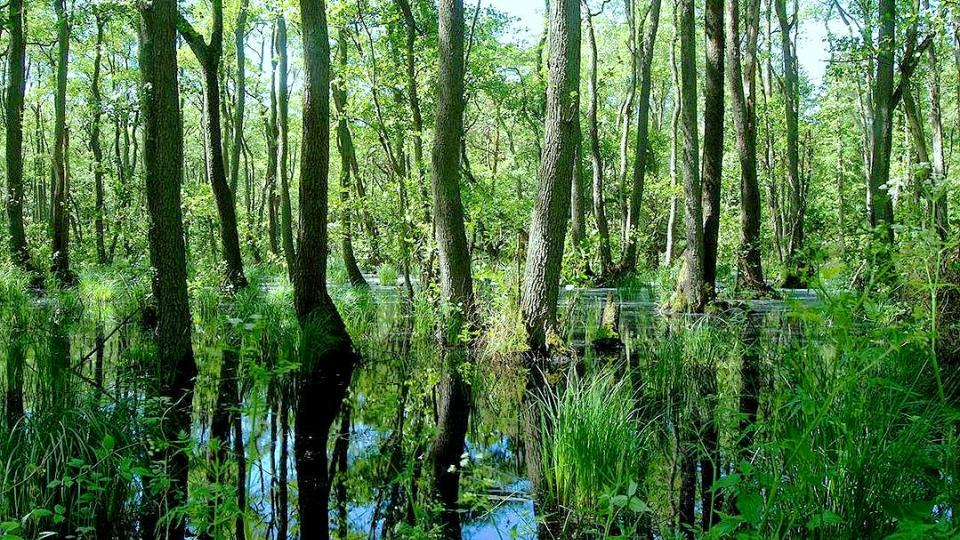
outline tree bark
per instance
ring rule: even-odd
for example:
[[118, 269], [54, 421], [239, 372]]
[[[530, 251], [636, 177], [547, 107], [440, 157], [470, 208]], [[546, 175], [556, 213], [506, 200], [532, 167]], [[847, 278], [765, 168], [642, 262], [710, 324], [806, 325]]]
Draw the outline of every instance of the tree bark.
[[[582, 133], [578, 118], [577, 127], [577, 138], [575, 155], [571, 178], [571, 241], [574, 248], [579, 248], [586, 235], [585, 225], [586, 212], [584, 204], [583, 187], [584, 175], [582, 157]], [[496, 177], [495, 170], [493, 176]]]
[[598, 68], [597, 47], [593, 23], [594, 16], [587, 6], [584, 19], [586, 23], [588, 47], [590, 52], [589, 61], [589, 76], [588, 83], [589, 93], [588, 122], [590, 137], [590, 146], [592, 170], [592, 191], [593, 211], [599, 235], [599, 247], [601, 274], [606, 275], [611, 269], [612, 261], [608, 220], [606, 216], [603, 173], [603, 164], [600, 147], [598, 119], [598, 91], [597, 87], [598, 75]]
[[[943, 124], [942, 117], [940, 79], [940, 68], [934, 40], [927, 48], [928, 66], [928, 85], [930, 97], [930, 118], [932, 137], [931, 146], [932, 154], [931, 158], [932, 178], [930, 209], [935, 229], [942, 240], [946, 240], [950, 232], [948, 213], [947, 189], [945, 185], [946, 173]], [[924, 9], [930, 9], [929, 0], [923, 0]]]
[[703, 235], [704, 239], [703, 266], [704, 283], [708, 302], [716, 293], [716, 276], [720, 225], [724, 131], [724, 0], [706, 0], [704, 12], [705, 24], [705, 56], [703, 158]]
[[22, 0], [10, 0], [8, 4], [9, 26], [10, 37], [9, 41], [5, 112], [6, 116], [6, 130], [5, 149], [7, 181], [7, 191], [6, 208], [8, 220], [11, 260], [24, 271], [32, 274], [36, 272], [29, 250], [25, 231], [23, 215], [24, 194], [23, 179], [23, 110], [24, 104], [26, 43], [24, 25], [26, 11]]
[[788, 196], [789, 208], [784, 209], [788, 230], [784, 231], [787, 243], [785, 256], [786, 270], [784, 285], [789, 288], [799, 288], [805, 283], [799, 252], [802, 248], [804, 234], [803, 221], [802, 183], [799, 168], [799, 102], [798, 69], [791, 38], [792, 26], [788, 20], [786, 9], [786, 0], [775, 0], [776, 14], [779, 22], [781, 38], [781, 52], [783, 63], [783, 86], [785, 111]]
[[740, 20], [739, 0], [727, 0], [727, 60], [733, 115], [741, 173], [741, 227], [740, 250], [738, 254], [738, 288], [746, 288], [767, 293], [769, 288], [764, 280], [762, 267], [760, 227], [761, 223], [761, 206], [757, 167], [757, 136], [756, 91], [755, 87], [760, 6], [759, 0], [748, 0], [746, 18], [745, 63], [741, 55]]
[[680, 0], [680, 23], [681, 99], [681, 128], [683, 136], [682, 176], [684, 181], [686, 245], [684, 270], [674, 307], [680, 311], [701, 312], [705, 306], [706, 296], [704, 277], [704, 240], [702, 199], [703, 191], [699, 174], [699, 138], [697, 114], [697, 101], [696, 44], [693, 0]]
[[432, 158], [433, 211], [439, 264], [442, 301], [448, 314], [447, 332], [442, 336], [445, 364], [439, 390], [440, 402], [437, 437], [434, 441], [432, 458], [434, 489], [442, 505], [441, 522], [445, 539], [458, 539], [462, 536], [458, 505], [461, 455], [464, 451], [471, 406], [470, 386], [464, 378], [462, 365], [467, 359], [464, 344], [459, 342], [463, 327], [471, 322], [473, 307], [473, 291], [470, 254], [467, 243], [460, 187], [460, 147], [463, 131], [465, 61], [464, 56], [464, 15], [463, 0], [441, 0], [439, 7], [439, 65], [437, 110]]
[[[168, 483], [157, 498], [159, 504], [176, 509], [186, 502], [188, 455], [176, 442], [181, 433], [190, 433], [193, 388], [197, 371], [191, 343], [191, 321], [186, 282], [186, 266], [180, 193], [183, 165], [183, 138], [177, 74], [176, 34], [177, 8], [175, 0], [157, 0], [140, 5], [141, 20], [139, 62], [143, 85], [141, 104], [144, 116], [144, 172], [149, 220], [150, 261], [154, 271], [153, 290], [157, 312], [157, 351], [158, 395], [173, 406], [166, 412], [160, 435], [167, 443], [156, 457], [167, 462]], [[170, 520], [160, 520], [161, 507], [144, 516], [141, 529], [159, 537], [177, 540], [185, 538], [185, 518], [178, 513]]]
[[200, 63], [204, 79], [203, 89], [204, 97], [204, 133], [206, 146], [209, 157], [207, 161], [207, 171], [220, 220], [220, 232], [223, 258], [226, 265], [225, 283], [231, 290], [239, 290], [245, 288], [247, 283], [244, 273], [237, 229], [237, 221], [234, 197], [227, 179], [226, 173], [221, 121], [221, 101], [219, 71], [223, 40], [223, 13], [222, 0], [213, 0], [212, 5], [213, 24], [209, 45], [182, 15], [178, 20], [178, 29]]
[[278, 15], [278, 25], [276, 46], [279, 57], [278, 97], [279, 115], [279, 162], [281, 223], [280, 224], [282, 244], [289, 275], [292, 282], [296, 261], [296, 251], [293, 238], [292, 209], [289, 181], [289, 103], [287, 29], [285, 17], [282, 13]]
[[355, 150], [351, 133], [348, 125], [347, 108], [347, 94], [345, 76], [347, 69], [347, 60], [348, 40], [345, 27], [340, 28], [337, 44], [337, 59], [341, 73], [332, 85], [332, 93], [337, 111], [337, 141], [340, 157], [340, 195], [342, 208], [341, 213], [341, 253], [351, 285], [358, 287], [364, 287], [368, 285], [358, 265], [354, 252], [352, 241], [352, 219], [353, 209], [351, 205], [351, 167]]
[[415, 49], [417, 30], [416, 21], [412, 12], [409, 0], [395, 0], [404, 20], [405, 36], [405, 47], [404, 51], [407, 97], [413, 128], [412, 139], [413, 143], [414, 163], [418, 185], [423, 202], [423, 223], [430, 223], [431, 219], [429, 197], [425, 174], [423, 140], [422, 136], [424, 129], [417, 82]]
[[302, 538], [329, 539], [329, 496], [331, 484], [328, 472], [327, 443], [331, 426], [339, 413], [358, 358], [343, 321], [326, 289], [326, 273], [328, 245], [327, 200], [329, 165], [329, 102], [330, 62], [325, 0], [301, 0], [300, 5], [304, 51], [304, 81], [302, 146], [300, 169], [298, 251], [293, 279], [295, 307], [301, 329], [300, 370], [297, 380], [297, 401], [295, 407], [295, 457], [299, 490], [299, 523]]
[[894, 56], [896, 44], [896, 3], [892, 0], [879, 0], [879, 31], [877, 44], [876, 69], [872, 91], [873, 104], [872, 143], [870, 178], [870, 191], [872, 195], [872, 207], [870, 213], [870, 225], [877, 231], [878, 237], [888, 243], [893, 242], [893, 208], [889, 190], [889, 177], [893, 116], [892, 98], [894, 79]]
[[246, 98], [245, 73], [245, 52], [246, 26], [249, 0], [241, 0], [234, 33], [234, 42], [237, 66], [236, 79], [236, 92], [233, 115], [233, 146], [230, 156], [230, 175], [231, 191], [235, 199], [239, 182], [240, 168], [240, 159], [243, 143], [243, 128]]
[[95, 189], [95, 228], [97, 261], [100, 266], [107, 263], [107, 255], [105, 243], [105, 230], [104, 219], [105, 215], [104, 186], [104, 159], [100, 136], [101, 118], [103, 113], [100, 90], [100, 83], [101, 63], [105, 21], [103, 13], [95, 12], [96, 35], [95, 50], [93, 72], [91, 82], [91, 104], [92, 116], [90, 130], [90, 147], [94, 162], [93, 166]]
[[629, 58], [627, 86], [625, 95], [620, 107], [618, 122], [620, 127], [619, 150], [619, 159], [617, 171], [617, 185], [619, 189], [619, 215], [621, 238], [625, 245], [626, 241], [629, 206], [626, 196], [626, 185], [629, 166], [629, 146], [630, 130], [636, 100], [637, 78], [640, 52], [637, 43], [636, 9], [635, 0], [624, 0], [624, 8], [627, 24], [627, 38], [626, 42]]
[[632, 187], [627, 219], [627, 231], [625, 235], [625, 244], [620, 265], [620, 271], [631, 271], [636, 269], [637, 261], [639, 220], [644, 189], [647, 164], [650, 101], [651, 85], [651, 68], [658, 29], [661, 4], [660, 0], [651, 0], [644, 37], [641, 63], [640, 88], [637, 117], [637, 138], [635, 146], [635, 155]]
[[[670, 266], [675, 258], [678, 228], [678, 197], [676, 192], [678, 171], [678, 140], [681, 109], [679, 70], [676, 59], [676, 52], [679, 36], [675, 25], [674, 35], [671, 43], [670, 54], [670, 59], [673, 89], [673, 110], [671, 115], [670, 164], [670, 198], [667, 231], [667, 235], [663, 266]], [[674, 23], [678, 20], [674, 14]]]
[[66, 118], [66, 95], [69, 57], [70, 25], [66, 11], [66, 0], [53, 0], [57, 18], [57, 36], [58, 48], [56, 74], [54, 141], [52, 160], [54, 175], [52, 219], [52, 272], [62, 286], [70, 284], [75, 280], [70, 269], [69, 257], [70, 231], [69, 180], [66, 162], [67, 129]]
[[550, 39], [545, 138], [538, 174], [538, 192], [531, 223], [522, 291], [521, 306], [530, 351], [525, 358], [528, 374], [522, 415], [527, 467], [536, 509], [544, 519], [540, 537], [547, 538], [556, 531], [556, 515], [543, 481], [541, 449], [540, 395], [548, 383], [543, 375], [549, 368], [548, 335], [554, 332], [558, 297], [560, 272], [569, 208], [570, 173], [575, 152], [580, 73], [580, 28], [579, 5], [576, 0], [555, 0], [550, 3], [549, 17]]
[[279, 255], [281, 251], [279, 239], [279, 198], [277, 192], [278, 162], [278, 143], [279, 131], [278, 124], [276, 79], [278, 62], [275, 45], [276, 41], [277, 28], [275, 23], [272, 29], [271, 42], [270, 46], [271, 52], [270, 91], [269, 116], [266, 123], [267, 168], [266, 173], [267, 195], [268, 233], [270, 252], [275, 255]]

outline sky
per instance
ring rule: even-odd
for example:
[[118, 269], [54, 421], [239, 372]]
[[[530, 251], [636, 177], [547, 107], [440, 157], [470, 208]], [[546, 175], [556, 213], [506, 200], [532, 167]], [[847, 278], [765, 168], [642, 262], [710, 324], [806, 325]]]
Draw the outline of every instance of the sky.
[[[822, 22], [812, 17], [807, 17], [801, 21], [801, 26], [799, 30], [799, 43], [797, 47], [797, 54], [800, 66], [814, 84], [819, 85], [822, 81], [829, 55], [826, 40], [826, 31]], [[519, 19], [515, 26], [517, 40], [529, 40], [536, 39], [543, 26], [544, 12], [544, 0], [481, 0], [484, 5], [491, 5], [501, 11]]]

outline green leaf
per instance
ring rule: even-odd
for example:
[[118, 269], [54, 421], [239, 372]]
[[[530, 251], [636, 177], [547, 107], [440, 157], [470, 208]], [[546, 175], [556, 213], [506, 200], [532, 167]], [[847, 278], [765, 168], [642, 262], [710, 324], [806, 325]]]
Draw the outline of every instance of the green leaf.
[[636, 497], [632, 497], [629, 502], [629, 509], [633, 512], [638, 514], [653, 511], [645, 502], [640, 499]]
[[102, 447], [109, 452], [113, 450], [115, 446], [116, 442], [115, 438], [107, 433], [103, 439], [102, 443]]

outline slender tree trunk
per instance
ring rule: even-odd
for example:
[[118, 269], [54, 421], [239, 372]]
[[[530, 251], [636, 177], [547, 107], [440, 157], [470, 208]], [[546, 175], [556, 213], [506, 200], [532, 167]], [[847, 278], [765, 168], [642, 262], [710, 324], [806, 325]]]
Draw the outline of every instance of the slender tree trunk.
[[679, 34], [676, 29], [676, 14], [674, 15], [675, 28], [670, 50], [670, 60], [673, 88], [673, 108], [671, 116], [670, 187], [671, 185], [666, 245], [663, 266], [671, 266], [675, 257], [675, 249], [678, 224], [677, 216], [678, 212], [677, 179], [678, 173], [678, 149], [679, 127], [681, 108], [679, 70], [676, 58], [677, 44], [679, 40]]
[[279, 154], [280, 200], [281, 217], [280, 225], [283, 250], [287, 265], [289, 275], [292, 282], [295, 267], [296, 254], [293, 237], [291, 194], [289, 184], [289, 105], [287, 31], [285, 16], [281, 12], [278, 16], [278, 25], [276, 45], [279, 57], [278, 99], [279, 111]]
[[620, 127], [619, 150], [619, 159], [617, 171], [617, 185], [619, 189], [619, 214], [620, 228], [623, 244], [626, 244], [629, 204], [626, 195], [626, 186], [629, 167], [629, 145], [630, 131], [636, 99], [637, 80], [640, 51], [637, 42], [636, 9], [635, 0], [624, 0], [624, 10], [626, 14], [627, 26], [627, 50], [629, 57], [627, 87], [619, 112], [618, 123]]
[[589, 77], [588, 81], [589, 95], [588, 122], [590, 137], [590, 146], [592, 170], [592, 187], [593, 211], [599, 235], [599, 246], [601, 274], [607, 274], [611, 269], [612, 261], [608, 220], [606, 216], [603, 173], [603, 164], [600, 147], [598, 119], [598, 55], [593, 23], [593, 15], [587, 11], [585, 18], [589, 52]]
[[444, 538], [459, 540], [462, 536], [458, 504], [461, 457], [465, 449], [465, 440], [471, 409], [470, 385], [464, 379], [462, 365], [466, 360], [465, 346], [460, 341], [463, 325], [469, 325], [473, 309], [473, 291], [470, 254], [468, 250], [460, 188], [460, 155], [458, 151], [463, 135], [464, 89], [464, 9], [462, 0], [441, 0], [439, 7], [439, 65], [437, 110], [432, 158], [433, 169], [432, 182], [436, 240], [439, 254], [440, 280], [442, 299], [449, 317], [448, 332], [442, 336], [445, 364], [439, 390], [440, 400], [437, 435], [434, 442], [432, 455], [434, 490], [442, 506], [441, 519]]
[[407, 97], [408, 105], [410, 109], [413, 131], [412, 135], [415, 173], [423, 203], [423, 223], [431, 222], [429, 195], [425, 174], [423, 140], [422, 135], [424, 128], [420, 103], [417, 80], [415, 50], [417, 30], [417, 25], [410, 4], [409, 0], [395, 0], [404, 20], [405, 36], [405, 46], [404, 53]]
[[75, 280], [70, 269], [69, 257], [70, 231], [69, 181], [66, 162], [67, 131], [66, 116], [66, 96], [69, 56], [70, 24], [66, 10], [66, 0], [54, 0], [54, 6], [57, 17], [57, 35], [58, 47], [56, 77], [54, 139], [54, 143], [52, 160], [54, 176], [52, 224], [52, 273], [62, 285], [71, 283]]
[[525, 440], [526, 462], [536, 509], [546, 524], [539, 533], [542, 538], [549, 538], [557, 529], [555, 510], [544, 485], [541, 452], [541, 408], [538, 401], [547, 384], [545, 373], [549, 368], [548, 336], [554, 332], [559, 286], [560, 271], [569, 209], [570, 173], [575, 153], [580, 69], [580, 28], [579, 5], [576, 0], [555, 0], [550, 3], [549, 17], [550, 39], [545, 138], [538, 174], [539, 189], [532, 218], [522, 290], [521, 309], [527, 331], [530, 352], [526, 354], [526, 363], [529, 370], [521, 416]]
[[[583, 194], [584, 188], [583, 184], [584, 178], [584, 174], [582, 156], [582, 133], [578, 119], [577, 126], [577, 138], [574, 162], [571, 178], [571, 240], [574, 248], [579, 248], [586, 235], [585, 226], [585, 219], [586, 213]], [[493, 176], [495, 179], [496, 175], [494, 170]]]
[[[931, 152], [932, 179], [930, 208], [934, 225], [942, 241], [946, 240], [949, 235], [950, 229], [948, 215], [947, 188], [944, 183], [946, 178], [946, 170], [944, 146], [944, 138], [941, 103], [940, 67], [935, 44], [936, 40], [933, 40], [927, 49], [928, 67], [927, 83], [929, 90], [930, 100], [929, 111], [932, 136]], [[923, 0], [924, 9], [930, 9], [929, 0]]]
[[272, 254], [277, 255], [281, 252], [279, 240], [279, 223], [278, 208], [279, 204], [277, 192], [278, 160], [278, 140], [279, 132], [277, 118], [277, 101], [276, 78], [278, 61], [275, 46], [277, 30], [275, 22], [272, 29], [270, 49], [271, 48], [270, 96], [269, 113], [266, 126], [267, 166], [266, 176], [267, 194], [268, 233], [270, 250]]
[[237, 67], [235, 87], [236, 92], [233, 115], [233, 148], [230, 154], [230, 175], [231, 191], [235, 199], [240, 173], [240, 159], [243, 143], [243, 128], [246, 99], [245, 65], [246, 61], [245, 54], [246, 48], [245, 43], [247, 28], [246, 28], [249, 0], [241, 0], [234, 33], [234, 41]]
[[738, 288], [747, 288], [766, 293], [770, 289], [764, 280], [762, 268], [760, 227], [761, 223], [761, 208], [759, 184], [757, 170], [757, 136], [756, 91], [755, 85], [760, 6], [760, 0], [747, 0], [746, 22], [745, 63], [741, 55], [741, 42], [739, 26], [740, 17], [739, 0], [727, 0], [727, 58], [732, 107], [741, 171], [741, 241], [738, 256]]
[[23, 270], [29, 273], [36, 272], [28, 247], [23, 218], [24, 191], [23, 182], [23, 115], [25, 84], [25, 55], [26, 43], [24, 25], [26, 9], [22, 0], [10, 0], [8, 4], [9, 26], [9, 41], [5, 112], [6, 116], [6, 137], [5, 141], [7, 188], [6, 208], [8, 220], [11, 259]]
[[697, 89], [695, 26], [693, 0], [680, 0], [680, 18], [681, 108], [683, 143], [682, 173], [684, 185], [686, 245], [684, 270], [674, 308], [683, 311], [702, 312], [707, 299], [704, 278], [704, 243], [702, 197], [703, 191], [699, 174], [699, 139], [697, 113]]
[[347, 61], [348, 39], [345, 27], [340, 27], [337, 45], [337, 57], [340, 74], [332, 86], [332, 93], [337, 111], [337, 142], [341, 161], [340, 172], [341, 222], [341, 253], [351, 285], [361, 287], [368, 286], [358, 265], [354, 252], [352, 241], [352, 215], [353, 211], [350, 198], [351, 190], [351, 165], [355, 151], [351, 133], [348, 125], [347, 108], [347, 94], [345, 76], [347, 72]]
[[[168, 475], [156, 500], [167, 508], [178, 508], [186, 502], [188, 455], [177, 443], [181, 433], [190, 433], [193, 388], [197, 371], [191, 343], [191, 317], [188, 302], [180, 191], [183, 166], [183, 138], [177, 74], [176, 34], [177, 8], [175, 0], [157, 0], [140, 5], [141, 20], [139, 62], [143, 83], [142, 109], [144, 114], [144, 176], [150, 225], [148, 238], [151, 264], [154, 270], [153, 289], [157, 312], [157, 355], [158, 395], [173, 407], [163, 412], [166, 421], [161, 424], [159, 435], [166, 443], [155, 457], [166, 462]], [[185, 519], [182, 514], [172, 514], [172, 520], [160, 520], [162, 508], [156, 507], [143, 518], [142, 531], [164, 538], [178, 540], [185, 538]]]
[[358, 358], [343, 321], [326, 289], [329, 150], [329, 103], [330, 61], [325, 0], [300, 0], [304, 55], [304, 73], [303, 122], [300, 179], [298, 251], [293, 279], [295, 307], [301, 329], [301, 365], [297, 380], [297, 399], [295, 407], [295, 455], [299, 493], [299, 521], [301, 538], [329, 539], [329, 496], [331, 484], [328, 473], [327, 443], [331, 425], [338, 416]]
[[704, 114], [702, 187], [703, 191], [703, 235], [704, 239], [703, 270], [705, 289], [708, 302], [716, 293], [716, 275], [719, 241], [719, 231], [721, 207], [722, 173], [724, 138], [724, 0], [706, 0], [704, 9], [706, 54], [704, 86]]
[[650, 100], [651, 86], [651, 69], [658, 29], [661, 4], [660, 0], [651, 0], [644, 37], [641, 63], [640, 86], [637, 120], [638, 127], [634, 161], [633, 182], [627, 218], [627, 231], [625, 235], [625, 244], [620, 265], [620, 271], [631, 271], [636, 269], [639, 234], [639, 222], [647, 165]]
[[107, 263], [107, 255], [105, 243], [105, 228], [104, 223], [105, 213], [104, 190], [104, 172], [105, 168], [104, 157], [100, 139], [100, 132], [102, 112], [102, 107], [100, 91], [100, 81], [102, 50], [104, 33], [104, 15], [95, 12], [96, 36], [94, 63], [91, 84], [91, 105], [92, 115], [90, 131], [90, 146], [94, 161], [93, 166], [95, 189], [95, 227], [97, 260], [98, 264], [103, 265]]
[[203, 73], [204, 115], [204, 137], [208, 154], [207, 171], [219, 216], [223, 259], [226, 265], [225, 284], [233, 290], [245, 289], [247, 282], [244, 273], [238, 233], [234, 194], [227, 179], [221, 121], [221, 101], [219, 67], [223, 43], [223, 13], [222, 0], [213, 0], [212, 5], [213, 26], [209, 44], [205, 42], [202, 36], [181, 16], [178, 21], [178, 29], [197, 58]]
[[783, 61], [783, 85], [786, 127], [786, 141], [788, 196], [789, 208], [785, 210], [789, 230], [785, 231], [787, 244], [785, 259], [787, 265], [784, 286], [791, 288], [802, 287], [805, 281], [799, 252], [802, 248], [804, 232], [803, 225], [802, 181], [800, 176], [799, 163], [799, 102], [798, 69], [791, 38], [792, 26], [788, 20], [786, 9], [786, 0], [774, 0], [776, 12], [780, 27], [781, 41], [781, 53]]
[[892, 135], [893, 116], [892, 97], [894, 81], [894, 59], [896, 43], [896, 3], [892, 0], [879, 0], [879, 29], [876, 60], [876, 72], [872, 89], [873, 109], [871, 165], [870, 172], [870, 191], [872, 195], [872, 206], [870, 214], [870, 224], [877, 230], [879, 237], [888, 243], [893, 242], [893, 209], [891, 197], [888, 189]]

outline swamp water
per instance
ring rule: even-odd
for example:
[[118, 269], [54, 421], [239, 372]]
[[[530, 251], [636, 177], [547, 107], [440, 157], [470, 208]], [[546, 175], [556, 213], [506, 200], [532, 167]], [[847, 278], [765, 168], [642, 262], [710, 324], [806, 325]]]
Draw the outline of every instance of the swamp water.
[[[565, 513], [570, 537], [669, 538], [710, 528], [715, 536], [741, 531], [761, 537], [873, 538], [908, 530], [923, 531], [919, 537], [952, 537], [958, 495], [956, 434], [940, 429], [956, 413], [937, 399], [925, 337], [853, 316], [849, 298], [820, 298], [812, 291], [784, 292], [785, 300], [748, 301], [721, 315], [678, 317], [660, 313], [652, 290], [566, 289], [559, 310], [569, 361], [554, 373], [555, 392], [545, 397], [554, 434], [545, 442], [546, 485]], [[24, 539], [65, 522], [82, 536], [107, 529], [116, 539], [133, 535], [147, 477], [163, 475], [147, 460], [142, 433], [154, 421], [142, 388], [150, 378], [151, 345], [136, 322], [136, 294], [109, 293], [94, 287], [77, 295], [6, 306], [0, 325], [0, 358], [6, 359], [5, 383], [15, 377], [9, 365], [23, 364], [25, 416], [0, 441], [0, 522], [20, 521]], [[290, 407], [290, 375], [296, 371], [297, 328], [288, 286], [265, 285], [225, 307], [215, 292], [200, 293], [195, 305], [195, 354], [200, 371], [195, 395], [190, 504], [185, 509], [189, 522], [230, 538], [238, 516], [248, 538], [275, 538], [285, 518], [290, 537], [297, 537], [296, 487]], [[385, 528], [399, 538], [426, 538], [431, 505], [418, 490], [433, 433], [439, 360], [431, 306], [407, 301], [401, 288], [377, 286], [368, 295], [338, 288], [334, 292], [362, 358], [348, 396], [348, 423], [335, 423], [330, 445], [335, 480], [331, 495], [331, 526], [353, 538], [384, 538]], [[523, 375], [515, 366], [516, 320], [507, 306], [498, 306], [469, 373], [475, 406], [462, 467], [461, 495], [465, 540], [536, 539], [536, 521], [525, 469], [517, 412], [523, 393]], [[238, 356], [241, 402], [233, 433], [242, 433], [245, 504], [237, 505], [237, 448], [226, 463], [214, 463], [207, 443], [221, 362], [229, 333]]]

